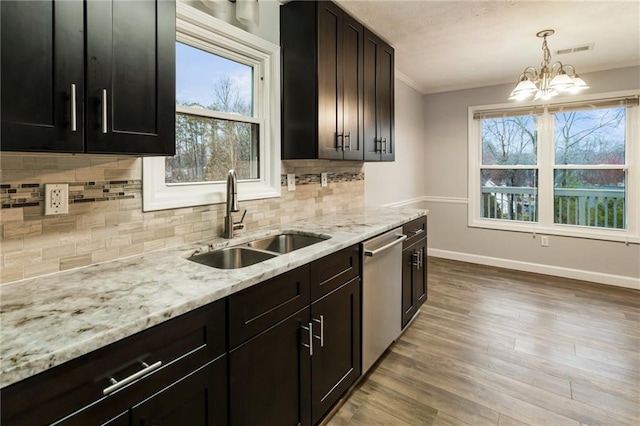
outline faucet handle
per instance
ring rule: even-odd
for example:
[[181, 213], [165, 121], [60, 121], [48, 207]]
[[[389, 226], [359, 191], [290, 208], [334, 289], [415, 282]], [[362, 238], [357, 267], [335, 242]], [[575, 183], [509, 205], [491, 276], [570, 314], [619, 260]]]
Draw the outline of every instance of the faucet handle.
[[241, 218], [239, 222], [237, 223], [243, 223], [245, 217], [247, 212], [247, 209], [245, 209]]

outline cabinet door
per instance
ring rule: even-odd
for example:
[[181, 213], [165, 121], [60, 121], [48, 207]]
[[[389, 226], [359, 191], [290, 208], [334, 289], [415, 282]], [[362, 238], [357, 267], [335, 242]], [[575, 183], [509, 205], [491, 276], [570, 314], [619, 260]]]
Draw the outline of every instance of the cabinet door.
[[230, 392], [229, 396], [230, 406], [230, 424], [255, 426], [264, 425], [310, 425], [310, 350], [302, 345], [309, 344], [309, 333], [301, 328], [309, 325], [309, 308], [307, 307], [282, 321], [230, 352], [229, 357]]
[[0, 129], [2, 150], [82, 152], [83, 148], [83, 92], [84, 88], [83, 73], [83, 2], [64, 0], [34, 1], [18, 1], [2, 0], [0, 4], [1, 28], [1, 56], [2, 68], [0, 85], [2, 120]]
[[415, 305], [418, 310], [427, 299], [428, 297], [427, 268], [427, 239], [424, 239], [416, 245], [416, 249], [419, 250], [419, 255], [420, 263], [414, 276], [414, 292], [416, 299]]
[[311, 313], [314, 335], [312, 363], [311, 369], [312, 373], [312, 423], [316, 424], [360, 376], [361, 370], [360, 352], [361, 348], [360, 338], [361, 334], [360, 297], [360, 280], [358, 276], [341, 287], [312, 304]]
[[416, 272], [417, 258], [419, 252], [414, 246], [415, 245], [403, 250], [402, 255], [402, 328], [404, 328], [413, 317], [417, 311], [414, 281], [414, 276]]
[[343, 104], [342, 127], [344, 151], [344, 160], [363, 160], [363, 51], [363, 44], [364, 30], [362, 25], [346, 14], [344, 16], [342, 53], [343, 61], [342, 75], [343, 85]]
[[378, 100], [377, 104], [378, 110], [378, 137], [381, 138], [382, 144], [381, 161], [393, 161], [395, 156], [394, 133], [394, 50], [387, 44], [381, 41], [377, 47], [377, 64], [378, 70], [376, 83]]
[[114, 0], [110, 1], [91, 1], [86, 3], [87, 47], [87, 132], [86, 152], [153, 154], [173, 155], [175, 151], [175, 2], [159, 0]]
[[343, 155], [343, 148], [344, 138], [342, 132], [343, 101], [342, 96], [343, 87], [342, 74], [343, 61], [342, 52], [344, 13], [335, 4], [328, 2], [318, 2], [318, 150], [318, 158], [327, 159], [341, 159]]
[[378, 47], [381, 40], [369, 31], [365, 29], [364, 34], [363, 61], [363, 129], [364, 161], [376, 161], [380, 159], [381, 147], [381, 141], [378, 136], [377, 115], [379, 98], [376, 93], [378, 89], [376, 84], [378, 69], [377, 65]]
[[181, 380], [171, 385], [140, 404], [132, 408], [131, 412], [132, 426], [181, 426], [185, 425], [198, 426], [227, 425], [227, 364], [225, 355], [195, 371]]

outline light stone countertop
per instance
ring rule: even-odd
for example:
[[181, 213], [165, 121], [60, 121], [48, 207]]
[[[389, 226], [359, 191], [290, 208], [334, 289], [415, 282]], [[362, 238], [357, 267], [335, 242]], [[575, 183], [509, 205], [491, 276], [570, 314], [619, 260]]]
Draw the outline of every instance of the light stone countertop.
[[[360, 210], [297, 221], [288, 225], [246, 231], [231, 240], [217, 238], [199, 243], [154, 252], [41, 277], [4, 284], [0, 288], [0, 387], [4, 387], [141, 331], [297, 267], [387, 231], [426, 214], [425, 210], [395, 208], [367, 207]], [[198, 250], [211, 246], [215, 249], [245, 243], [259, 237], [282, 233], [284, 231], [321, 234], [332, 238], [242, 269], [221, 270], [199, 264], [185, 259]]]

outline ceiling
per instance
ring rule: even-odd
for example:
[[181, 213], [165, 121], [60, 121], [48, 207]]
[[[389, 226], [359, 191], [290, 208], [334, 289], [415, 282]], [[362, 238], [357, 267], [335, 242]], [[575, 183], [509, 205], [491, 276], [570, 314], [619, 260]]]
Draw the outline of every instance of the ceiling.
[[[539, 68], [542, 59], [541, 40], [534, 35], [539, 31], [548, 28], [555, 29], [555, 34], [547, 39], [553, 60], [574, 65], [579, 74], [640, 64], [640, 0], [614, 1], [605, 0], [597, 1], [476, 0], [472, 1], [447, 0], [336, 0], [343, 8], [394, 46], [397, 76], [424, 94], [514, 82], [527, 65]], [[594, 50], [557, 55], [554, 51], [586, 44], [594, 44]]]

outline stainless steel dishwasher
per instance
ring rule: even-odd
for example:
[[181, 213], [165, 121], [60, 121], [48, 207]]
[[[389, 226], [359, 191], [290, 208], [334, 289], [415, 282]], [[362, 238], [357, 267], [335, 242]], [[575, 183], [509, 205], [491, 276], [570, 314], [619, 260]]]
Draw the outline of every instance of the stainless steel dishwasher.
[[401, 333], [401, 319], [402, 307], [401, 303], [402, 281], [402, 242], [408, 237], [402, 233], [402, 228], [397, 228], [367, 241], [363, 242], [361, 252], [363, 257], [362, 296], [363, 321], [362, 326], [362, 370], [363, 374], [368, 370]]

